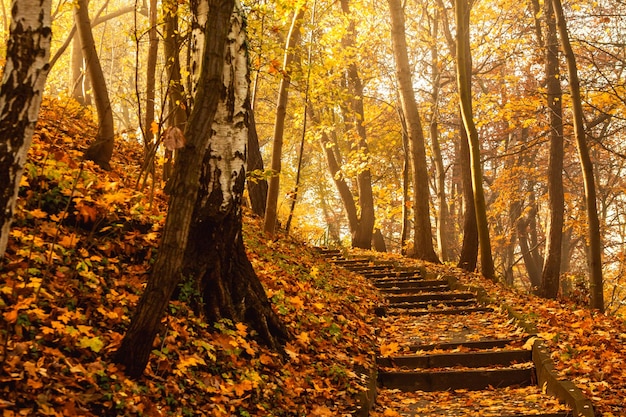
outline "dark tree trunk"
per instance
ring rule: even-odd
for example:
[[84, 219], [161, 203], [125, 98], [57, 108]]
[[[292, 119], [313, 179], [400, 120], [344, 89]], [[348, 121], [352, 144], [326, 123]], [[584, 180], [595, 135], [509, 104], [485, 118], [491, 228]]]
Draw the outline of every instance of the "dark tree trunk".
[[75, 22], [82, 47], [88, 73], [91, 80], [98, 117], [99, 127], [97, 136], [94, 141], [85, 152], [84, 156], [86, 160], [91, 160], [104, 169], [110, 169], [110, 161], [112, 156], [114, 145], [114, 127], [112, 110], [108, 94], [106, 83], [99, 59], [96, 50], [88, 10], [88, 0], [78, 0], [74, 7]]
[[220, 98], [218, 92], [223, 90], [223, 77], [226, 39], [230, 28], [230, 20], [234, 7], [234, 0], [209, 0], [213, 16], [212, 29], [208, 34], [203, 46], [203, 68], [198, 87], [196, 103], [185, 131], [187, 140], [176, 161], [170, 204], [156, 262], [145, 290], [140, 299], [129, 328], [115, 356], [115, 361], [125, 366], [125, 371], [129, 376], [137, 377], [142, 374], [148, 361], [154, 339], [158, 332], [166, 308], [179, 281], [197, 195], [201, 168], [204, 152], [198, 152], [207, 148], [211, 129]]
[[[352, 145], [352, 150], [368, 157], [369, 153], [366, 131], [363, 123], [365, 119], [364, 108], [364, 97], [363, 86], [356, 62], [356, 57], [352, 57], [346, 69], [346, 77], [348, 89], [348, 93], [351, 98], [349, 104], [350, 114], [346, 119], [347, 131], [354, 129], [357, 135]], [[356, 179], [360, 212], [358, 227], [352, 231], [352, 248], [371, 249], [371, 246], [375, 217], [370, 166], [358, 171]], [[342, 40], [342, 45], [345, 50], [350, 51], [356, 49], [356, 31], [355, 16], [350, 12], [350, 0], [340, 0], [342, 12], [349, 20], [347, 31]]]
[[0, 260], [4, 255], [7, 244], [21, 177], [26, 156], [32, 141], [32, 137], [37, 120], [49, 67], [51, 32], [51, 0], [15, 0], [12, 6], [10, 32], [7, 43], [6, 58], [0, 90]]
[[[164, 25], [164, 34], [163, 39], [165, 64], [168, 80], [168, 87], [167, 91], [168, 101], [168, 126], [173, 128], [175, 127], [184, 131], [184, 127], [187, 118], [187, 114], [185, 110], [186, 106], [182, 81], [179, 56], [180, 52], [180, 40], [178, 22], [178, 4], [177, 0], [168, 0], [163, 3]], [[166, 159], [163, 170], [163, 180], [166, 181], [172, 176], [173, 166], [174, 150], [165, 149], [165, 155]]]
[[460, 130], [459, 151], [458, 162], [460, 169], [462, 179], [463, 215], [463, 238], [458, 267], [471, 272], [476, 270], [479, 247], [478, 229], [476, 219], [473, 190], [472, 192], [471, 167], [467, 134], [462, 126]]
[[391, 27], [394, 55], [396, 63], [396, 76], [399, 86], [400, 99], [406, 123], [410, 149], [414, 194], [413, 199], [414, 221], [414, 244], [412, 256], [427, 261], [439, 263], [440, 261], [434, 249], [433, 242], [432, 228], [430, 218], [430, 196], [428, 180], [428, 170], [426, 161], [425, 140], [420, 115], [415, 98], [407, 47], [405, 29], [405, 19], [401, 0], [388, 0], [391, 19]]
[[265, 214], [265, 210], [267, 199], [268, 187], [268, 183], [263, 175], [264, 169], [264, 165], [260, 148], [253, 109], [249, 114], [248, 149], [247, 171], [253, 175], [247, 182], [248, 194], [252, 211], [257, 215], [263, 217]]

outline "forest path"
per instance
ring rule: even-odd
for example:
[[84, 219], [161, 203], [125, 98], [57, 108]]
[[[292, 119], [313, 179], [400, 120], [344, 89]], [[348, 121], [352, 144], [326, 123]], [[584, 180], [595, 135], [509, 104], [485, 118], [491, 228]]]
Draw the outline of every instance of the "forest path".
[[562, 417], [575, 415], [594, 416], [589, 403], [572, 385], [568, 385], [551, 374], [551, 362], [540, 341], [533, 335], [526, 332], [505, 312], [498, 307], [482, 303], [477, 293], [461, 286], [453, 275], [442, 276], [429, 272], [426, 267], [409, 267], [396, 262], [379, 261], [365, 257], [346, 258], [340, 251], [321, 249], [321, 253], [332, 263], [367, 277], [384, 296], [386, 303], [375, 311], [380, 317], [380, 331], [377, 358], [377, 399], [369, 413], [371, 417], [466, 416], [520, 417], [525, 416]]

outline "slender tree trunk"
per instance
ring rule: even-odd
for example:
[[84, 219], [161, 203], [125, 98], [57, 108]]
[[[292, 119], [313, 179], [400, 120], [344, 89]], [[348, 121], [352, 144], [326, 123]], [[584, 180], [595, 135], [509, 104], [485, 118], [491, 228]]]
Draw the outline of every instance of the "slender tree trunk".
[[[149, 11], [149, 20], [150, 28], [148, 32], [149, 41], [147, 62], [146, 67], [146, 109], [144, 127], [144, 145], [146, 158], [153, 154], [149, 151], [153, 145], [155, 134], [151, 125], [155, 122], [155, 108], [156, 78], [156, 72], [158, 49], [157, 16], [158, 9], [157, 6], [157, 0], [150, 0]], [[144, 165], [148, 166], [147, 161], [144, 161]]]
[[431, 118], [429, 127], [433, 157], [436, 173], [436, 187], [437, 199], [439, 210], [437, 217], [437, 242], [442, 262], [450, 259], [449, 238], [450, 235], [449, 230], [448, 210], [446, 198], [445, 181], [445, 170], [442, 153], [440, 148], [438, 119], [439, 115], [438, 104], [439, 100], [440, 82], [438, 47], [437, 43], [438, 33], [439, 13], [436, 12], [433, 22], [433, 27], [432, 32], [433, 43], [431, 47], [431, 60], [432, 71], [431, 76], [432, 92]]
[[[320, 135], [320, 145], [325, 154], [329, 170], [338, 191], [344, 207], [348, 221], [350, 232], [354, 235], [359, 225], [360, 220], [358, 214], [357, 207], [352, 192], [341, 171], [339, 162], [334, 149], [336, 146], [332, 144], [331, 140], [325, 130], [321, 130]], [[307, 109], [309, 113], [311, 121], [320, 126], [320, 118], [316, 113], [313, 105], [311, 103]]]
[[37, 120], [49, 67], [51, 35], [51, 0], [13, 0], [11, 10], [11, 19], [0, 93], [0, 259], [4, 257], [18, 193], [19, 184]]
[[[352, 145], [352, 150], [365, 159], [369, 158], [366, 130], [363, 123], [365, 119], [363, 86], [355, 60], [352, 56], [346, 70], [346, 77], [349, 90], [350, 102], [350, 116], [346, 118], [347, 122], [347, 131], [354, 129], [357, 135]], [[369, 166], [358, 171], [356, 180], [358, 189], [358, 197], [360, 209], [360, 217], [357, 230], [352, 234], [352, 248], [371, 249], [372, 240], [375, 217], [371, 175]], [[347, 31], [342, 40], [342, 46], [347, 52], [356, 49], [356, 31], [355, 18], [351, 13], [349, 0], [340, 0], [342, 11], [349, 20]]]
[[402, 127], [403, 158], [402, 181], [402, 220], [401, 239], [400, 246], [402, 255], [406, 255], [407, 251], [407, 243], [410, 231], [409, 211], [409, 205], [410, 203], [409, 196], [410, 166], [408, 136], [405, 119], [401, 109], [399, 109], [398, 112]]
[[109, 98], [105, 79], [96, 50], [88, 10], [88, 2], [85, 0], [78, 0], [74, 7], [74, 13], [77, 30], [83, 50], [83, 55], [86, 62], [88, 74], [92, 82], [94, 97], [98, 116], [99, 128], [97, 136], [94, 141], [85, 152], [85, 159], [91, 160], [104, 169], [110, 169], [110, 161], [112, 156], [114, 145], [114, 127], [112, 110]]
[[252, 177], [248, 179], [247, 184], [248, 190], [248, 194], [252, 211], [257, 215], [261, 217], [265, 217], [268, 189], [268, 183], [263, 175], [264, 169], [264, 165], [259, 143], [254, 114], [254, 110], [250, 110], [249, 115], [248, 146], [248, 154], [247, 169], [249, 173], [252, 173]]
[[556, 298], [560, 287], [560, 272], [564, 217], [564, 195], [562, 174], [563, 170], [564, 148], [561, 80], [559, 66], [559, 50], [555, 16], [552, 3], [548, 1], [544, 3], [545, 35], [545, 60], [547, 103], [549, 111], [550, 153], [548, 168], [548, 179], [549, 217], [547, 225], [545, 254], [539, 293], [543, 297]]
[[483, 185], [482, 167], [480, 157], [480, 147], [477, 129], [473, 120], [471, 85], [471, 61], [469, 36], [469, 9], [467, 0], [455, 0], [457, 31], [457, 80], [459, 92], [462, 118], [469, 141], [472, 176], [472, 185], [478, 230], [481, 267], [481, 272], [486, 278], [495, 279], [495, 274], [490, 241]]
[[[187, 115], [186, 110], [186, 103], [182, 81], [180, 63], [180, 40], [178, 24], [178, 4], [177, 0], [168, 0], [163, 3], [164, 25], [164, 33], [163, 38], [165, 65], [168, 81], [167, 97], [168, 99], [168, 127], [182, 129], [184, 132]], [[164, 167], [163, 180], [167, 181], [172, 176], [174, 151], [165, 149], [165, 153], [166, 159]]]
[[197, 94], [194, 107], [185, 131], [187, 142], [176, 159], [170, 203], [159, 251], [152, 273], [138, 304], [129, 328], [115, 357], [116, 361], [125, 366], [125, 373], [136, 378], [141, 375], [148, 361], [154, 339], [157, 333], [166, 308], [179, 281], [197, 197], [203, 157], [209, 141], [209, 136], [220, 98], [218, 92], [224, 88], [223, 75], [226, 52], [225, 44], [230, 28], [230, 20], [234, 7], [234, 0], [206, 0], [207, 9], [211, 5], [212, 21], [212, 30], [207, 32], [206, 38], [203, 42], [202, 68], [197, 85]]
[[588, 259], [590, 274], [591, 307], [603, 312], [604, 308], [602, 261], [602, 247], [600, 226], [597, 209], [595, 180], [593, 173], [593, 167], [586, 141], [586, 136], [584, 124], [584, 119], [577, 66], [575, 56], [570, 41], [562, 5], [560, 0], [552, 0], [561, 42], [567, 63], [572, 104], [574, 130], [584, 183], [585, 201], [588, 225]]
[[400, 0], [388, 0], [391, 19], [392, 40], [396, 65], [396, 72], [402, 106], [406, 121], [409, 138], [413, 175], [414, 193], [413, 203], [414, 215], [414, 257], [428, 261], [438, 263], [439, 261], [434, 249], [429, 205], [430, 203], [428, 177], [426, 162], [425, 141], [419, 113], [414, 94], [406, 42], [404, 14]]
[[300, 39], [300, 29], [304, 14], [304, 8], [300, 7], [294, 14], [292, 21], [285, 48], [283, 67], [283, 77], [280, 83], [276, 111], [274, 130], [271, 164], [272, 175], [269, 181], [264, 221], [264, 231], [270, 236], [274, 236], [277, 220], [278, 198], [279, 194], [282, 152], [284, 128], [291, 76], [291, 68], [295, 53], [294, 50]]
[[471, 272], [476, 270], [479, 247], [479, 241], [477, 219], [474, 201], [474, 194], [472, 188], [472, 181], [471, 164], [469, 148], [469, 142], [465, 128], [461, 125], [460, 133], [458, 163], [460, 167], [462, 187], [463, 211], [463, 238], [458, 267]]

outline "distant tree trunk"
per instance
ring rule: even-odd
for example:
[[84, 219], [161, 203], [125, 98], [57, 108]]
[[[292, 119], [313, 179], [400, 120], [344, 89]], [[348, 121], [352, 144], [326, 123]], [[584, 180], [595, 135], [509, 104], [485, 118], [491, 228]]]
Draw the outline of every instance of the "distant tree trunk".
[[12, 2], [10, 31], [6, 48], [6, 56], [0, 92], [0, 259], [4, 257], [16, 203], [20, 181], [28, 150], [32, 142], [32, 137], [37, 120], [49, 67], [51, 35], [51, 0], [15, 0]]
[[564, 217], [563, 162], [564, 156], [564, 142], [562, 104], [562, 92], [559, 65], [559, 47], [553, 5], [547, 0], [544, 4], [545, 34], [545, 61], [547, 102], [549, 113], [550, 153], [548, 168], [548, 180], [549, 216], [546, 235], [547, 236], [544, 260], [539, 295], [548, 298], [556, 298], [560, 287], [560, 272]]
[[111, 170], [110, 161], [112, 156], [114, 144], [114, 130], [113, 115], [106, 84], [104, 76], [96, 50], [88, 10], [88, 4], [87, 0], [77, 0], [74, 9], [74, 13], [77, 30], [83, 50], [83, 55], [87, 65], [87, 70], [93, 84], [92, 85], [98, 118], [99, 128], [97, 136], [84, 154], [85, 159], [93, 161], [104, 169]]
[[462, 118], [469, 141], [472, 177], [472, 185], [478, 230], [481, 267], [481, 272], [486, 278], [495, 279], [495, 274], [490, 241], [483, 185], [482, 167], [480, 157], [480, 147], [477, 130], [473, 120], [471, 85], [471, 60], [469, 36], [469, 9], [467, 0], [455, 0], [457, 31], [457, 81], [459, 92]]
[[87, 82], [86, 77], [86, 69], [84, 66], [85, 63], [83, 58], [82, 47], [79, 36], [75, 36], [72, 44], [70, 80], [71, 84], [71, 96], [81, 105], [87, 105], [85, 87]]
[[253, 178], [248, 178], [247, 185], [252, 212], [261, 217], [265, 217], [265, 210], [267, 201], [268, 187], [268, 183], [264, 176], [255, 174], [259, 174], [264, 172], [264, 165], [259, 143], [254, 114], [254, 110], [250, 110], [249, 115], [248, 142], [248, 156], [247, 169], [249, 173], [253, 173]]
[[[351, 59], [346, 69], [346, 78], [350, 103], [350, 115], [345, 119], [348, 132], [354, 128], [356, 136], [350, 147], [360, 156], [367, 159], [369, 154], [366, 131], [363, 123], [365, 119], [363, 86], [355, 60]], [[358, 189], [358, 197], [360, 209], [360, 217], [357, 229], [352, 232], [352, 248], [371, 249], [372, 238], [375, 218], [371, 173], [368, 166], [358, 171], [356, 181]], [[343, 15], [349, 18], [348, 28], [342, 40], [342, 47], [348, 51], [354, 50], [356, 46], [356, 31], [355, 18], [351, 13], [349, 0], [340, 0]]]
[[414, 193], [413, 201], [414, 219], [414, 247], [413, 256], [420, 259], [438, 263], [439, 261], [434, 249], [429, 205], [430, 203], [428, 177], [426, 162], [425, 141], [420, 116], [415, 99], [406, 42], [404, 14], [400, 0], [388, 0], [391, 19], [392, 40], [396, 65], [396, 71], [403, 111], [406, 121], [409, 138], [413, 175]]
[[[359, 226], [360, 221], [356, 204], [351, 190], [341, 170], [340, 164], [334, 150], [335, 146], [330, 139], [326, 130], [320, 130], [320, 145], [326, 157], [329, 170], [341, 199], [346, 213], [351, 234], [354, 235]], [[315, 110], [314, 106], [311, 103], [307, 108], [311, 119], [315, 124], [320, 125], [320, 119]]]
[[283, 77], [280, 83], [276, 108], [271, 165], [272, 175], [269, 181], [264, 221], [264, 231], [270, 236], [274, 236], [277, 221], [278, 199], [279, 195], [281, 166], [284, 126], [290, 83], [291, 79], [292, 63], [295, 55], [294, 48], [298, 43], [301, 37], [300, 30], [304, 14], [304, 8], [300, 7], [294, 14], [287, 39], [284, 53], [283, 70]]
[[431, 48], [431, 68], [432, 99], [431, 108], [432, 112], [429, 127], [433, 157], [436, 173], [436, 188], [437, 200], [439, 209], [437, 217], [437, 242], [440, 254], [441, 260], [446, 261], [450, 259], [450, 251], [449, 244], [450, 236], [448, 214], [445, 185], [445, 171], [439, 138], [439, 128], [438, 124], [440, 79], [438, 46], [436, 42], [438, 35], [439, 12], [436, 12], [433, 21], [432, 36], [433, 40]]
[[402, 181], [402, 218], [401, 241], [400, 247], [402, 256], [407, 254], [407, 243], [410, 231], [409, 211], [409, 202], [410, 204], [409, 196], [410, 166], [408, 136], [405, 119], [401, 109], [399, 109], [398, 112], [402, 127], [403, 158]]
[[[160, 319], [184, 268], [184, 276], [194, 280], [201, 295], [198, 305], [209, 322], [224, 318], [246, 323], [256, 331], [262, 341], [277, 350], [288, 337], [288, 332], [273, 310], [245, 252], [242, 234], [241, 202], [245, 180], [245, 160], [247, 141], [247, 116], [249, 104], [245, 26], [240, 8], [231, 9], [231, 27], [226, 53], [223, 52], [226, 38], [225, 27], [227, 23], [226, 7], [233, 3], [223, 2], [209, 8], [211, 14], [212, 30], [207, 33], [204, 60], [194, 108], [187, 129], [187, 137], [192, 138], [177, 160], [172, 199], [161, 246], [153, 274], [141, 299], [130, 327], [116, 356], [116, 360], [126, 366], [126, 372], [135, 378], [143, 372]], [[221, 62], [225, 76], [216, 83], [216, 59], [221, 48], [223, 58]]]
[[376, 228], [374, 230], [372, 241], [374, 250], [378, 252], [385, 252], [387, 251], [385, 242], [384, 237], [380, 229]]
[[[176, 127], [184, 131], [187, 115], [186, 110], [186, 103], [182, 81], [179, 56], [180, 54], [180, 40], [178, 24], [178, 0], [168, 0], [163, 3], [164, 25], [164, 33], [163, 38], [165, 65], [168, 81], [167, 97], [168, 109], [168, 127], [172, 128]], [[167, 181], [172, 174], [173, 166], [173, 151], [166, 149], [165, 152], [166, 159], [163, 171], [163, 180]]]
[[[155, 133], [152, 128], [152, 124], [155, 120], [156, 71], [158, 50], [157, 13], [157, 0], [150, 0], [149, 11], [149, 21], [150, 27], [148, 31], [148, 52], [146, 68], [146, 106], [144, 128], [144, 146], [146, 159], [152, 153], [148, 150], [152, 149]], [[148, 166], [147, 161], [144, 161], [144, 165]]]
[[574, 130], [584, 183], [585, 201], [588, 225], [588, 259], [590, 274], [591, 307], [603, 312], [605, 308], [604, 303], [602, 261], [602, 249], [601, 234], [597, 208], [595, 181], [593, 171], [593, 167], [586, 141], [586, 136], [584, 124], [584, 119], [577, 66], [575, 56], [570, 41], [562, 5], [560, 0], [552, 0], [561, 42], [567, 63], [572, 104]]
[[458, 267], [471, 272], [476, 270], [479, 247], [478, 227], [474, 201], [474, 194], [472, 188], [471, 161], [470, 159], [469, 144], [465, 128], [461, 125], [460, 133], [458, 163], [460, 167], [462, 187], [463, 210], [463, 238]]

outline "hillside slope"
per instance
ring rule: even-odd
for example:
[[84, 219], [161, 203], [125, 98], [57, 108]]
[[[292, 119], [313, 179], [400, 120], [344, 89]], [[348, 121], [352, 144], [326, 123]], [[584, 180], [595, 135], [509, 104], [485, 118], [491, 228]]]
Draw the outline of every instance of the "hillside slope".
[[351, 416], [358, 406], [365, 382], [358, 371], [372, 367], [375, 340], [372, 309], [379, 301], [372, 287], [360, 277], [330, 266], [299, 243], [286, 238], [271, 242], [264, 238], [256, 218], [245, 218], [245, 236], [250, 258], [274, 306], [294, 336], [282, 355], [259, 346], [243, 323], [205, 323], [184, 303], [192, 288], [180, 287], [178, 299], [171, 303], [144, 377], [137, 381], [128, 379], [111, 359], [123, 335], [153, 263], [165, 214], [166, 200], [159, 185], [138, 189], [142, 148], [133, 141], [118, 140], [112, 172], [104, 172], [90, 163], [80, 163], [81, 151], [96, 132], [88, 113], [74, 104], [46, 100], [20, 190], [21, 198], [6, 257], [0, 265], [0, 408], [5, 416], [19, 415], [84, 416], [146, 415], [243, 416]]

